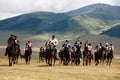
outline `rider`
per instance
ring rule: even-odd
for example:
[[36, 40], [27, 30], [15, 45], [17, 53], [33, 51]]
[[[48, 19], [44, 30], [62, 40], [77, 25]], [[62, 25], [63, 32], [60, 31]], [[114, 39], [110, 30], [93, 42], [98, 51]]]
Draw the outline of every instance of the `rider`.
[[15, 43], [15, 37], [16, 36], [12, 35], [11, 36], [8, 40], [8, 47], [13, 46]]
[[113, 58], [114, 56], [114, 47], [112, 43], [111, 42], [109, 49], [112, 54]]
[[100, 50], [102, 47], [102, 42], [100, 42], [95, 48], [98, 50]]
[[105, 48], [106, 49], [105, 52], [107, 55], [109, 48], [108, 43], [106, 43]]
[[[54, 36], [56, 35], [52, 35], [52, 39], [51, 37], [48, 44], [49, 47], [49, 43], [53, 43], [54, 45], [54, 50], [57, 58], [58, 56], [58, 48], [57, 50], [58, 41], [56, 37]], [[50, 50], [50, 47], [49, 48]]]
[[[6, 51], [10, 48], [8, 47], [14, 46], [15, 42], [15, 40], [14, 35], [11, 35], [9, 39], [7, 41], [8, 45], [7, 46]], [[6, 56], [7, 54], [8, 53], [3, 54]]]
[[43, 52], [44, 51], [44, 47], [43, 46], [40, 48], [40, 52]]
[[74, 44], [74, 46], [77, 46], [78, 44], [82, 44], [81, 39], [80, 41], [80, 37], [79, 36], [77, 40]]
[[88, 50], [91, 51], [92, 51], [92, 46], [90, 42], [89, 42], [88, 46]]
[[84, 50], [88, 50], [89, 41], [87, 39], [84, 45]]
[[15, 46], [17, 46], [19, 54], [21, 55], [21, 54], [20, 51], [21, 53], [20, 48], [20, 42], [17, 38], [17, 36], [13, 36], [15, 37]]
[[67, 39], [64, 44], [62, 46], [62, 50], [64, 50], [64, 48], [70, 48], [71, 47], [69, 41]]
[[25, 50], [26, 50], [30, 49], [30, 53], [32, 53], [32, 43], [29, 39], [26, 44]]

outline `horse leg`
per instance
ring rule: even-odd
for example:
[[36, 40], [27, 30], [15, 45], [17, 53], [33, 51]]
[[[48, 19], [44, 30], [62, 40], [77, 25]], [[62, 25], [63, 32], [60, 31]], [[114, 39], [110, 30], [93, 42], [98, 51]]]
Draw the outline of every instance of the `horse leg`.
[[45, 57], [46, 65], [47, 63], [47, 53]]
[[110, 67], [112, 60], [112, 59], [111, 57], [109, 64]]
[[83, 67], [85, 64], [85, 57], [83, 57]]
[[54, 54], [54, 67], [55, 65], [56, 56]]
[[86, 67], [88, 64], [88, 56], [86, 56]]
[[9, 57], [9, 66], [12, 66], [12, 59], [13, 58]]
[[52, 56], [50, 59], [50, 66], [52, 66]]
[[40, 51], [39, 53], [39, 64], [40, 62]]
[[26, 56], [25, 59], [26, 65], [28, 61], [28, 58]]

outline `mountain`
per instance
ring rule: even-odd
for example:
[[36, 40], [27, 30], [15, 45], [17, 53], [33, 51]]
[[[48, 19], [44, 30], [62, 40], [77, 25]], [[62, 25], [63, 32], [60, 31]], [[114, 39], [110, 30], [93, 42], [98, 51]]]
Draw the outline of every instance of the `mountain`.
[[99, 3], [97, 4], [89, 5], [79, 9], [70, 11], [66, 13], [61, 13], [43, 12], [36, 12], [25, 14], [11, 18], [0, 21], [0, 30], [21, 31], [25, 31], [29, 33], [39, 34], [42, 33], [59, 33], [64, 34], [64, 33], [85, 34], [100, 34], [105, 31], [114, 27], [116, 26], [112, 26], [120, 22], [120, 14], [119, 16], [120, 10], [120, 6], [113, 6], [105, 4], [101, 4]]
[[95, 11], [99, 12], [97, 11], [101, 12], [106, 11], [113, 12], [111, 13], [118, 12], [116, 13], [120, 12], [119, 9], [120, 11], [119, 7], [120, 8], [119, 6], [112, 6], [108, 4], [104, 4], [98, 3], [96, 4], [94, 4], [83, 7], [75, 10], [70, 11], [67, 13], [74, 14], [82, 14], [91, 12]]
[[120, 37], [120, 24], [115, 25], [113, 28], [112, 28], [100, 34], [101, 35], [109, 35], [111, 37]]

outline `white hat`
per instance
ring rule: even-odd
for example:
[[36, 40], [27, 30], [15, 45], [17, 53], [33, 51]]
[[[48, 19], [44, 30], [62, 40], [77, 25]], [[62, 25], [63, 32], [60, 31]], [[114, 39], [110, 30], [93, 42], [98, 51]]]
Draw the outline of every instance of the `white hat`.
[[108, 43], [105, 44], [108, 45]]

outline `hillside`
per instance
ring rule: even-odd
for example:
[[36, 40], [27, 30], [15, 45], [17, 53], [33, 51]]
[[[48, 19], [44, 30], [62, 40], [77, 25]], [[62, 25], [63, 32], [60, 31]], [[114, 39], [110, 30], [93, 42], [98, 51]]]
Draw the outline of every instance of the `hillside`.
[[101, 35], [105, 34], [110, 36], [113, 37], [120, 37], [120, 24], [115, 25], [113, 28], [112, 28], [102, 33]]
[[24, 31], [33, 34], [49, 33], [58, 33], [62, 34], [64, 33], [85, 34], [97, 34], [97, 35], [113, 27], [112, 25], [116, 24], [120, 22], [120, 14], [119, 16], [120, 11], [120, 7], [118, 6], [113, 6], [105, 4], [94, 4], [92, 5], [91, 5], [75, 10], [65, 13], [61, 13], [43, 12], [36, 12], [25, 14], [11, 18], [4, 20], [0, 21], [0, 30], [18, 31]]

